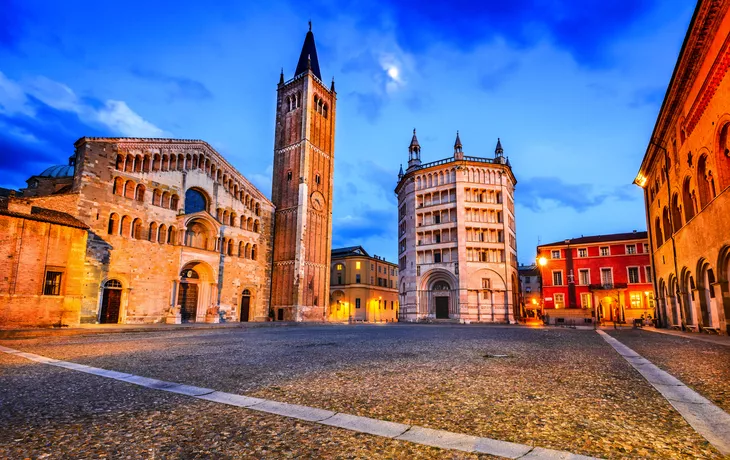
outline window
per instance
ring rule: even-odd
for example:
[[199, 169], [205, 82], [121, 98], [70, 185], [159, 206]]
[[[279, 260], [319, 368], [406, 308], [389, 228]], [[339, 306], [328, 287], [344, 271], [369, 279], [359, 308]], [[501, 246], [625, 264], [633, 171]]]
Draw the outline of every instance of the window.
[[578, 249], [578, 257], [585, 258], [583, 257], [587, 257], [587, 249], [585, 248], [582, 248]]
[[439, 252], [435, 252], [433, 256], [434, 256], [434, 263], [440, 263], [441, 261], [441, 253]]
[[316, 175], [315, 176], [315, 182], [318, 186], [320, 184], [321, 180], [320, 175], [318, 174]]
[[482, 289], [491, 289], [491, 280], [487, 278], [482, 278]]
[[602, 256], [606, 256], [610, 255], [610, 252], [609, 247], [601, 247], [600, 250], [600, 255]]
[[639, 271], [638, 267], [628, 267], [628, 282], [631, 283], [638, 283], [640, 282], [639, 277]]
[[601, 271], [601, 284], [606, 285], [611, 285], [613, 284], [612, 271], [610, 268], [602, 268]]
[[554, 259], [560, 259], [560, 250], [552, 250], [551, 253], [551, 258]]
[[652, 276], [651, 267], [649, 266], [645, 266], [645, 280], [647, 283], [651, 283], [652, 281]]
[[636, 245], [632, 245], [626, 245], [626, 254], [636, 254]]
[[[203, 194], [199, 191], [193, 188], [186, 190], [185, 195], [185, 214], [190, 214], [207, 210], [207, 200]], [[154, 192], [153, 195], [154, 198]]]
[[287, 174], [287, 181], [291, 181], [292, 179], [292, 171], [288, 171]]
[[586, 309], [592, 308], [591, 307], [591, 294], [589, 293], [581, 293], [581, 306]]
[[358, 270], [362, 269], [361, 268], [361, 263], [360, 261], [356, 261], [356, 267], [354, 267]]
[[43, 295], [50, 295], [57, 296], [61, 294], [61, 284], [62, 276], [63, 272], [59, 271], [46, 271]]
[[648, 253], [649, 251], [649, 247], [648, 243], [644, 243], [643, 246], [643, 251], [644, 253]]
[[356, 274], [356, 283], [361, 283], [361, 276], [360, 274]]
[[394, 310], [394, 301], [391, 300], [391, 310]]
[[528, 283], [532, 282], [529, 280], [531, 279], [530, 276], [525, 276], [524, 279], [524, 283]]
[[342, 264], [336, 264], [336, 270], [342, 270], [343, 268]]
[[555, 271], [552, 273], [553, 277], [553, 285], [555, 286], [559, 286], [563, 284], [562, 277], [562, 272], [560, 271]]
[[590, 273], [588, 269], [580, 269], [579, 272], [579, 284], [582, 285], [589, 285], [590, 283]]
[[564, 308], [565, 305], [564, 300], [564, 294], [560, 293], [556, 293], [555, 295], [554, 293], [554, 300], [555, 308]]
[[342, 275], [338, 273], [337, 278], [337, 285], [341, 285], [342, 283]]
[[630, 300], [631, 308], [641, 308], [642, 306], [642, 294], [639, 292], [631, 292], [630, 295]]
[[[360, 309], [361, 307], [361, 300], [360, 298], [356, 298], [355, 301], [355, 307], [356, 309]], [[359, 275], [358, 276], [359, 278]]]

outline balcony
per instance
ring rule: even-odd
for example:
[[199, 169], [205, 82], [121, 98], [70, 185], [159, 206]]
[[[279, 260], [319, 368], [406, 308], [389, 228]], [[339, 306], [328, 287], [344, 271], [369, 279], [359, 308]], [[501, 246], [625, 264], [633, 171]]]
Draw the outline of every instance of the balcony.
[[620, 289], [627, 289], [627, 283], [608, 283], [606, 284], [589, 284], [589, 291], [615, 290]]

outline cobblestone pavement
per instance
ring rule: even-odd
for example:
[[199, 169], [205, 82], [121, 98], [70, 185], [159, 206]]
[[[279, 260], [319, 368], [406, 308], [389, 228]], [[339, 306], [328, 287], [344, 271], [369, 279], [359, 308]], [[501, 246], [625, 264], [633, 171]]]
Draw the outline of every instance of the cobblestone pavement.
[[[166, 380], [399, 422], [610, 458], [719, 458], [719, 454], [681, 418], [657, 392], [593, 331], [426, 325], [368, 325], [192, 331], [66, 337], [0, 341], [2, 345], [55, 358]], [[270, 457], [303, 456], [317, 457], [470, 458], [464, 455], [226, 407], [35, 364], [21, 363], [17, 357], [0, 357], [0, 386], [1, 392], [0, 435], [22, 441], [0, 443], [13, 454], [51, 452], [59, 455], [59, 446], [82, 449], [81, 456], [96, 456], [115, 448], [132, 457], [153, 451], [170, 456]]]
[[730, 347], [682, 337], [660, 334], [637, 330], [621, 330], [617, 331], [607, 330], [608, 333], [659, 367], [675, 376], [688, 386], [707, 398], [719, 407], [730, 413]]

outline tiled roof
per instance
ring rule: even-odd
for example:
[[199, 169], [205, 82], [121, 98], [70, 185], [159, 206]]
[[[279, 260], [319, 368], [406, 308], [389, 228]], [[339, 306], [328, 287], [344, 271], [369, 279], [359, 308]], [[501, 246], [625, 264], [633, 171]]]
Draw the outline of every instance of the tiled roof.
[[599, 235], [575, 238], [541, 245], [537, 248], [552, 246], [565, 246], [567, 241], [572, 245], [607, 242], [633, 240], [647, 239], [648, 235], [646, 231], [638, 232], [634, 231], [629, 233], [620, 233], [603, 235]]
[[66, 213], [33, 206], [30, 214], [21, 213], [8, 210], [8, 206], [7, 199], [0, 198], [0, 215], [4, 215], [43, 222], [46, 222], [71, 227], [83, 229], [88, 229], [89, 227], [81, 221]]

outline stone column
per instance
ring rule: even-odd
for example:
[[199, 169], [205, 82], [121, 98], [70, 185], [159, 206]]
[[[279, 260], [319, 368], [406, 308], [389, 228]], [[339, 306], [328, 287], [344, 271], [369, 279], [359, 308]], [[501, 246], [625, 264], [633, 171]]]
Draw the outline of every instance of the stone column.
[[721, 282], [712, 283], [710, 288], [714, 294], [714, 303], [718, 322], [717, 327], [723, 330], [727, 330], [727, 323], [726, 325], [727, 318], [725, 310], [726, 309], [724, 293], [728, 291], [728, 281], [719, 281]]

